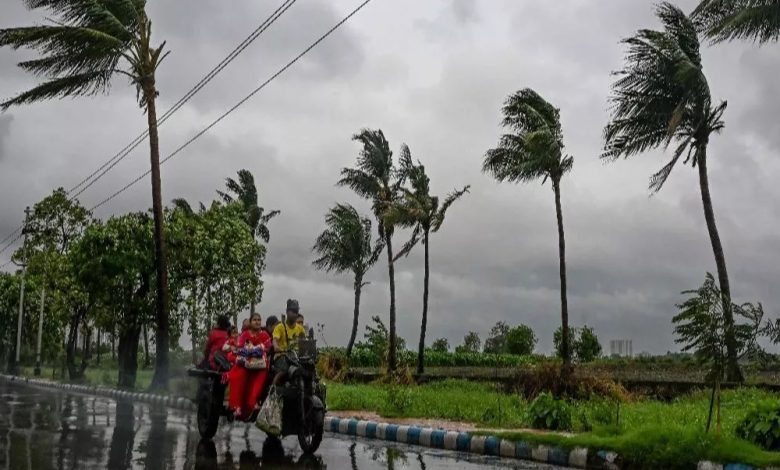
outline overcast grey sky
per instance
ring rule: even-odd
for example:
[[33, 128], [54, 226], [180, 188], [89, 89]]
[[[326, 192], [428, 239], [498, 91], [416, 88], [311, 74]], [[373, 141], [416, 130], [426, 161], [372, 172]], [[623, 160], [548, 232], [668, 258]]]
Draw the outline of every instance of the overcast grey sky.
[[[344, 27], [240, 109], [162, 168], [164, 201], [180, 196], [192, 201], [210, 201], [226, 177], [245, 167], [255, 173], [264, 207], [283, 211], [272, 223], [262, 313], [279, 313], [287, 297], [299, 297], [308, 321], [325, 323], [329, 343], [346, 343], [352, 310], [351, 278], [314, 272], [310, 248], [329, 206], [339, 201], [353, 202], [368, 214], [368, 205], [334, 184], [342, 167], [354, 164], [359, 148], [349, 137], [363, 127], [382, 128], [396, 152], [404, 142], [427, 167], [436, 194], [470, 183], [472, 192], [451, 208], [443, 230], [433, 237], [429, 338], [445, 337], [458, 345], [467, 330], [476, 330], [483, 338], [496, 320], [532, 325], [540, 338], [539, 351], [550, 351], [552, 333], [560, 321], [554, 200], [548, 184], [500, 185], [480, 172], [483, 153], [497, 142], [500, 105], [508, 93], [531, 86], [561, 110], [567, 149], [575, 158], [574, 170], [561, 183], [566, 234], [571, 323], [593, 325], [606, 347], [610, 339], [633, 338], [635, 352], [676, 350], [670, 321], [682, 290], [697, 287], [715, 268], [703, 218], [696, 174], [690, 167], [678, 167], [661, 193], [649, 198], [647, 178], [665, 162], [661, 151], [607, 165], [599, 160], [612, 71], [622, 64], [620, 40], [640, 28], [657, 27], [650, 0], [436, 0], [374, 0]], [[728, 100], [725, 132], [711, 141], [711, 187], [736, 301], [762, 301], [769, 316], [777, 317], [780, 249], [780, 185], [773, 182], [780, 174], [779, 45], [733, 44], [704, 49], [704, 62], [714, 98]], [[23, 210], [59, 186], [72, 187], [144, 129], [145, 118], [135, 102], [135, 91], [118, 77], [109, 96], [42, 103], [0, 114], [0, 239], [20, 225]], [[358, 0], [301, 0], [160, 130], [164, 156], [272, 74], [358, 4]], [[158, 40], [166, 39], [172, 53], [159, 70], [160, 110], [168, 108], [282, 2], [165, 0], [148, 2]], [[399, 334], [416, 345], [422, 294], [421, 250], [396, 265]], [[81, 196], [89, 207], [148, 168], [148, 146], [141, 147]], [[381, 262], [371, 271], [362, 306], [363, 321], [376, 314], [388, 318], [387, 267]], [[25, 54], [0, 49], [0, 97], [9, 97], [35, 82], [14, 66]], [[150, 206], [150, 183], [146, 180], [96, 212], [101, 217]], [[19, 0], [2, 0], [1, 27], [41, 22], [41, 14], [26, 11]], [[690, 11], [696, 1], [680, 0], [679, 5]]]

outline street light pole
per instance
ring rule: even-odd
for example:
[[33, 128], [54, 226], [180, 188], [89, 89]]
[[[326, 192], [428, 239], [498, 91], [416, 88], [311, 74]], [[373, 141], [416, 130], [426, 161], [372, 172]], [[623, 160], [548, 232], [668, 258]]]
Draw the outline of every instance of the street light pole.
[[[10, 373], [13, 375], [18, 375], [19, 371], [21, 344], [23, 317], [24, 302], [25, 282], [26, 260], [22, 258], [21, 263], [21, 281], [19, 305], [16, 345], [14, 361], [10, 368]], [[28, 205], [25, 210], [25, 218], [22, 232], [24, 236], [24, 239], [22, 247], [22, 257], [24, 258], [24, 248], [26, 245], [28, 232], [27, 227], [29, 216], [31, 211]]]
[[42, 333], [44, 313], [45, 297], [45, 286], [42, 286], [41, 293], [39, 321], [38, 330], [36, 352], [36, 363], [34, 371], [35, 376], [41, 376], [41, 355]]

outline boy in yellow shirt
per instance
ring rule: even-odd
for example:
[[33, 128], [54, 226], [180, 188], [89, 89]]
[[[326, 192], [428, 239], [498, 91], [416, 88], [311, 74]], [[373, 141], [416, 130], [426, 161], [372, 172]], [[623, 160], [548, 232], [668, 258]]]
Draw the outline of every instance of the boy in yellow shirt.
[[288, 299], [287, 304], [285, 321], [276, 325], [273, 330], [273, 342], [275, 358], [274, 361], [274, 366], [276, 370], [276, 375], [273, 382], [274, 385], [278, 385], [281, 381], [285, 379], [290, 365], [286, 353], [297, 348], [298, 338], [305, 338], [305, 330], [303, 325], [296, 323], [299, 316], [299, 304], [297, 300], [293, 299]]

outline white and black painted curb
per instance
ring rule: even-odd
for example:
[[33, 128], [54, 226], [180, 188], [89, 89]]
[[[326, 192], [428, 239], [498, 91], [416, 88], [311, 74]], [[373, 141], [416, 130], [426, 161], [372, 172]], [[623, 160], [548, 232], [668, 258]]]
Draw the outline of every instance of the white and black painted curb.
[[376, 439], [447, 450], [533, 461], [576, 468], [620, 470], [620, 458], [615, 452], [605, 451], [594, 451], [584, 448], [577, 448], [570, 450], [558, 447], [505, 440], [491, 436], [473, 435], [469, 433], [413, 426], [400, 425], [353, 419], [343, 419], [327, 416], [325, 420], [325, 431], [371, 439]]
[[[725, 464], [720, 464], [707, 461], [700, 461], [697, 467], [697, 470], [759, 470], [759, 468], [744, 464], [736, 463]], [[780, 470], [775, 467], [768, 467], [762, 470]]]
[[80, 393], [107, 397], [118, 400], [130, 400], [154, 405], [158, 405], [188, 411], [196, 411], [196, 405], [190, 398], [131, 391], [99, 386], [72, 384], [57, 382], [44, 379], [32, 378], [0, 374], [0, 379], [12, 382], [76, 393]]

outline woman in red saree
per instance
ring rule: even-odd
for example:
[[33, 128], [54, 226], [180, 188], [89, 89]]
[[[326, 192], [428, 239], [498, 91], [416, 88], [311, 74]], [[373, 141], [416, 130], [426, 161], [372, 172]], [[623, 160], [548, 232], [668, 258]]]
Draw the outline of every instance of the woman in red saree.
[[[266, 331], [262, 329], [262, 320], [259, 313], [255, 313], [250, 317], [249, 326], [238, 338], [237, 346], [238, 350], [236, 364], [230, 371], [229, 384], [230, 391], [229, 396], [229, 404], [238, 419], [247, 420], [255, 410], [259, 408], [259, 401], [268, 373], [268, 360], [266, 352], [272, 347], [272, 340]], [[249, 362], [257, 362], [258, 360], [265, 361], [265, 367], [257, 369], [251, 367]]]

